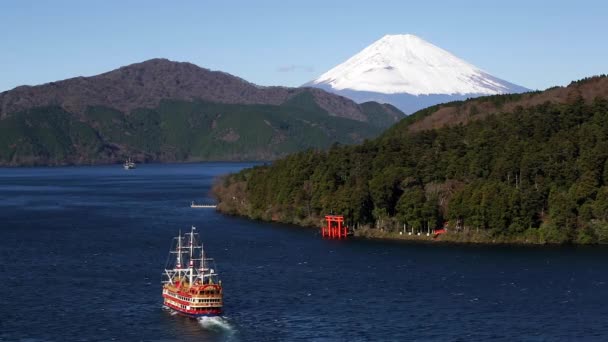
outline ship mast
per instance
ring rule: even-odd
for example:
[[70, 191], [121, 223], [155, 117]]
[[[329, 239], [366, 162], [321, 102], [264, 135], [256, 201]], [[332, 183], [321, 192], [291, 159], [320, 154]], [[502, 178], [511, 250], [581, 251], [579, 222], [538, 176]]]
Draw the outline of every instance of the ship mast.
[[191, 287], [193, 284], [193, 276], [194, 268], [193, 253], [194, 247], [193, 243], [194, 231], [196, 229], [193, 225], [191, 228], [190, 238], [189, 255], [189, 283]]
[[181, 246], [181, 228], [179, 231], [179, 234], [177, 238], [178, 239], [177, 248], [177, 253], [176, 268], [178, 275], [178, 280], [179, 278], [181, 283], [181, 269], [182, 265]]
[[[189, 288], [194, 285], [199, 279], [204, 283], [204, 255], [202, 243], [199, 245], [196, 231], [196, 227], [192, 226], [190, 232], [181, 236], [181, 229], [178, 236], [173, 239], [178, 241], [173, 243], [168, 261], [167, 259], [167, 266], [172, 265], [172, 269], [165, 268], [165, 273], [168, 279], [166, 282], [174, 285], [174, 280], [183, 287], [186, 282]], [[201, 259], [196, 258], [197, 253], [196, 249], [201, 249]], [[195, 261], [202, 260], [198, 266]], [[174, 260], [172, 254], [177, 254]], [[186, 266], [186, 261], [188, 265]]]
[[201, 251], [200, 266], [200, 270], [199, 275], [203, 284], [205, 283], [204, 274], [205, 276], [204, 259], [204, 250], [203, 243], [201, 243]]

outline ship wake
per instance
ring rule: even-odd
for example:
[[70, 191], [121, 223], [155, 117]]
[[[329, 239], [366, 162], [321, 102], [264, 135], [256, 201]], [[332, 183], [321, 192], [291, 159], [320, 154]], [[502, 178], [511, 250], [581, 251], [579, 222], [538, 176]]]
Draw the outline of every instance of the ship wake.
[[199, 323], [203, 328], [210, 330], [215, 330], [222, 331], [228, 334], [233, 334], [235, 331], [234, 327], [230, 323], [227, 318], [223, 317], [201, 317], [197, 319]]

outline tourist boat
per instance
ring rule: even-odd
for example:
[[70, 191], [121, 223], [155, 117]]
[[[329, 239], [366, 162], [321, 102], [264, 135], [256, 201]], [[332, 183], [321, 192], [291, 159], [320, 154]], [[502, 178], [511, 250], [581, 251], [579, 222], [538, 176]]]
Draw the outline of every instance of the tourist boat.
[[163, 275], [163, 287], [162, 294], [164, 301], [164, 306], [176, 312], [190, 317], [217, 316], [222, 314], [223, 300], [223, 294], [222, 285], [215, 267], [214, 260], [206, 257], [202, 242], [199, 242], [198, 234], [194, 232], [196, 228], [192, 227], [190, 232], [179, 236], [174, 238], [168, 260]]
[[218, 207], [214, 204], [197, 204], [193, 201], [192, 200], [190, 207], [193, 208], [215, 208]]
[[131, 159], [132, 158], [129, 158], [124, 162], [123, 167], [126, 170], [135, 169], [136, 167], [135, 161], [134, 163]]

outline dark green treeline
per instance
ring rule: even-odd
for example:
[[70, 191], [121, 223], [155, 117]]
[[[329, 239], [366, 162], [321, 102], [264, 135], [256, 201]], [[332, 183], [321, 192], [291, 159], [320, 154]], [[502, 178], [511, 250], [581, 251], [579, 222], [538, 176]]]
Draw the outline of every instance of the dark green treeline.
[[587, 103], [580, 97], [567, 104], [545, 104], [529, 108], [518, 107], [513, 112], [497, 114], [468, 124], [414, 133], [407, 132], [407, 125], [400, 125], [375, 140], [356, 146], [333, 146], [328, 152], [308, 151], [292, 155], [269, 166], [260, 166], [226, 178], [215, 190], [225, 211], [262, 219], [302, 224], [316, 224], [321, 216], [330, 212], [344, 214], [350, 223], [392, 230], [404, 229], [424, 230], [441, 226], [447, 221], [452, 231], [481, 232], [490, 236], [534, 236], [544, 242], [572, 242], [581, 243], [608, 242], [608, 103], [604, 98]]

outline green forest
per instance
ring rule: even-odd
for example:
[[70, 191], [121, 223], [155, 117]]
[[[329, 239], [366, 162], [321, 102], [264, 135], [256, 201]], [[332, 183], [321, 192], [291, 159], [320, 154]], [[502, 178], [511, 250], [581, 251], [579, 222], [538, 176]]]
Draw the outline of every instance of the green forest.
[[[343, 214], [351, 226], [390, 232], [409, 231], [424, 231], [446, 225], [450, 235], [482, 236], [489, 240], [536, 243], [608, 243], [608, 101], [604, 98], [587, 101], [580, 97], [564, 103], [546, 103], [525, 108], [521, 106], [510, 112], [491, 114], [483, 119], [432, 130], [409, 132], [407, 127], [416, 117], [404, 120], [378, 138], [356, 146], [333, 145], [328, 151], [310, 150], [291, 155], [270, 165], [260, 166], [226, 177], [217, 184], [214, 191], [220, 202], [219, 208], [224, 212], [258, 219], [317, 226], [325, 213]], [[506, 102], [516, 95], [494, 96], [493, 101]]]
[[363, 104], [362, 109], [369, 118], [369, 123], [331, 115], [317, 105], [309, 92], [304, 92], [281, 105], [227, 104], [198, 101], [164, 100], [155, 108], [143, 108], [127, 113], [103, 106], [90, 106], [83, 114], [74, 114], [56, 106], [38, 107], [10, 115], [0, 120], [0, 165], [52, 165], [114, 163], [131, 156], [139, 162], [161, 162], [219, 160], [270, 160], [309, 148], [327, 149], [334, 141], [346, 144], [356, 143], [377, 136], [392, 123], [390, 115], [379, 105], [374, 103]]

